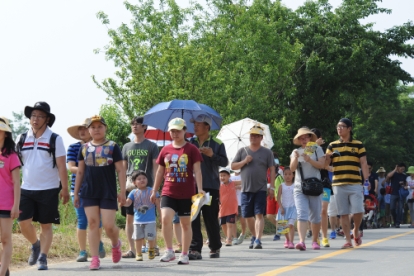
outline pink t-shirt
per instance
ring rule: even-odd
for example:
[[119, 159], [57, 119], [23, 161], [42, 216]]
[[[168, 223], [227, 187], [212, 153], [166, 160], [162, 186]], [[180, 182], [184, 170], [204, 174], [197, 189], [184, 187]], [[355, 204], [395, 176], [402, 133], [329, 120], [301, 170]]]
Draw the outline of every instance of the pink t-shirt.
[[12, 209], [14, 202], [14, 190], [12, 176], [12, 171], [17, 168], [21, 166], [20, 161], [16, 153], [12, 153], [6, 157], [0, 154], [0, 192], [1, 190], [0, 197], [0, 210], [5, 210], [9, 211]]
[[174, 148], [172, 144], [165, 146], [161, 151], [156, 162], [165, 168], [164, 181], [164, 185], [162, 191], [162, 195], [177, 199], [190, 199], [195, 193], [196, 189], [193, 173], [193, 167], [194, 163], [204, 161], [198, 148], [190, 143], [186, 143], [182, 148]]

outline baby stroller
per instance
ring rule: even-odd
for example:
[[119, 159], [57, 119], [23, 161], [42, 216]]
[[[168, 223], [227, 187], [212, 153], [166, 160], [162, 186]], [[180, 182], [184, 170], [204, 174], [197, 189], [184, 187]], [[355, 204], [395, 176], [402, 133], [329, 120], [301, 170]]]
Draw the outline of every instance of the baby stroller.
[[378, 201], [374, 194], [370, 194], [365, 196], [364, 197], [364, 209], [365, 207], [364, 221], [367, 229], [373, 229], [378, 228], [378, 220], [377, 216], [378, 210]]

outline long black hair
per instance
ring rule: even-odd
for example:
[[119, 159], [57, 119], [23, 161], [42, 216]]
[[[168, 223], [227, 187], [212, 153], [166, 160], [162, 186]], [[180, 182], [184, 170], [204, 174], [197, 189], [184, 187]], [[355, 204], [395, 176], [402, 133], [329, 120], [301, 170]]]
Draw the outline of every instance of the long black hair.
[[6, 157], [11, 154], [14, 153], [16, 153], [15, 147], [16, 147], [15, 143], [12, 138], [12, 136], [10, 132], [6, 132], [5, 131], [6, 135], [3, 147], [1, 150], [2, 155]]

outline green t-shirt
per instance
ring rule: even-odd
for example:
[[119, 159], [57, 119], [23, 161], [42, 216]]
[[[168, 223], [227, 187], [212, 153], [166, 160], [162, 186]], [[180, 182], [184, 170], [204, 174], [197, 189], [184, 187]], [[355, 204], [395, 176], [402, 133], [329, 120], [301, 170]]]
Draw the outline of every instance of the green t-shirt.
[[274, 189], [275, 194], [275, 198], [277, 201], [278, 191], [278, 190], [280, 186], [284, 181], [283, 177], [281, 177], [283, 176], [279, 174], [276, 178], [275, 181], [274, 185], [275, 187], [275, 191]]

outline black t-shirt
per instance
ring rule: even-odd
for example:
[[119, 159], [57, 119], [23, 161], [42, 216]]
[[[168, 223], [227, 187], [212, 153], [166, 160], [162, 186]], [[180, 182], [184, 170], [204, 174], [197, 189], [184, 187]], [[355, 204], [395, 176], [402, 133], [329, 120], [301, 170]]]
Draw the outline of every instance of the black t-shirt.
[[402, 185], [401, 184], [401, 183], [405, 183], [407, 176], [403, 173], [399, 173], [395, 172], [391, 179], [392, 194], [390, 195], [399, 195], [399, 190]]
[[91, 142], [83, 144], [78, 155], [78, 161], [85, 161], [85, 170], [81, 193], [81, 198], [94, 198], [116, 200], [117, 198], [117, 188], [115, 163], [122, 160], [122, 154], [118, 145], [112, 141], [107, 141], [100, 145], [93, 145]]
[[369, 180], [371, 187], [370, 191], [368, 192], [373, 193], [375, 192], [375, 180], [379, 181], [378, 180], [378, 175], [374, 172], [372, 172], [369, 177]]

